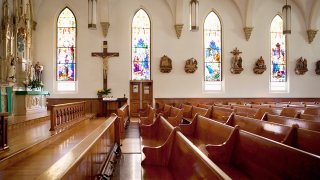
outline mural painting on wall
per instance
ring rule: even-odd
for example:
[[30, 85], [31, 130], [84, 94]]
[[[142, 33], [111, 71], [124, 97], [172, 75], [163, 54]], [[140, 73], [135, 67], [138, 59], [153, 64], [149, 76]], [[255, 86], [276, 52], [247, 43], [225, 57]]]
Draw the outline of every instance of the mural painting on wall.
[[231, 67], [231, 73], [235, 74], [239, 74], [243, 71], [242, 64], [242, 60], [241, 56], [238, 56], [243, 52], [240, 52], [236, 47], [234, 50], [229, 53], [232, 53], [233, 55], [232, 59], [231, 64], [232, 62]]
[[160, 64], [160, 71], [163, 73], [170, 73], [172, 69], [172, 60], [167, 56], [165, 55], [161, 57]]
[[316, 62], [316, 69], [315, 70], [317, 75], [320, 75], [320, 60]]
[[186, 62], [185, 67], [185, 72], [188, 73], [194, 73], [197, 69], [197, 60], [193, 58], [191, 58], [190, 60], [189, 58]]
[[308, 71], [307, 64], [307, 60], [302, 58], [301, 56], [297, 61], [296, 64], [295, 73], [298, 75], [304, 75], [306, 71], [307, 72]]
[[260, 57], [257, 61], [253, 70], [255, 74], [261, 74], [266, 70], [266, 66], [263, 58], [262, 57], [261, 55]]

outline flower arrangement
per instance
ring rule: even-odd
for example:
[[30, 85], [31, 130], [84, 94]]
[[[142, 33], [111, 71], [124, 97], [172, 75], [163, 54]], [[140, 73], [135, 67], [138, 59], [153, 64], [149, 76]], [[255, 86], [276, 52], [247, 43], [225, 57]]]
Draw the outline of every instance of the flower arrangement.
[[103, 97], [101, 96], [107, 95], [111, 93], [111, 89], [109, 88], [107, 89], [101, 89], [97, 91], [98, 98], [99, 97]]
[[44, 86], [42, 82], [38, 80], [33, 80], [29, 82], [28, 87], [30, 87], [32, 89], [39, 88], [43, 88], [43, 86]]

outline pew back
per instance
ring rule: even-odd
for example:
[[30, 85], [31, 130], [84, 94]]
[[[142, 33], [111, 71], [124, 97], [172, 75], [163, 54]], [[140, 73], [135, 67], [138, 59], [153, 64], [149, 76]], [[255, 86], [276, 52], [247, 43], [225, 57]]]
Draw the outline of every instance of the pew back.
[[259, 108], [258, 112], [255, 114], [254, 118], [257, 119], [261, 119], [266, 112], [269, 114], [277, 115], [281, 115], [280, 114], [282, 110], [282, 108]]
[[280, 115], [280, 116], [293, 117], [294, 117], [294, 118], [298, 116], [298, 110], [296, 108], [288, 107], [284, 107], [281, 112]]
[[320, 107], [316, 108], [318, 107], [307, 107], [304, 112], [304, 114], [315, 115], [320, 115]]
[[231, 163], [242, 171], [246, 174], [253, 179], [316, 179], [320, 178], [320, 172], [317, 167], [320, 167], [320, 161], [319, 157], [313, 155], [290, 147], [258, 136], [251, 133], [240, 130], [239, 135], [236, 140], [231, 161]]
[[128, 124], [130, 120], [129, 113], [129, 106], [128, 104], [124, 104], [123, 106], [117, 109], [117, 114], [119, 118], [120, 128], [120, 137], [123, 138], [124, 138], [125, 129]]
[[289, 126], [291, 126], [295, 124], [296, 124], [301, 128], [316, 131], [320, 131], [320, 122], [316, 122], [310, 121], [294, 118], [287, 117], [274, 115], [266, 113], [264, 117], [263, 116], [263, 120], [275, 123], [282, 124]]
[[240, 126], [240, 129], [268, 138], [279, 142], [285, 141], [288, 134], [289, 134], [292, 129], [292, 127], [282, 125], [268, 122], [255, 119], [247, 117], [237, 115], [233, 115], [231, 119], [226, 124], [234, 127], [235, 126]]
[[292, 143], [289, 145], [291, 146], [317, 155], [320, 156], [320, 143], [319, 145], [320, 139], [320, 132], [312, 131], [310, 130], [297, 128], [295, 131]]
[[235, 110], [233, 109], [221, 107], [213, 106], [211, 113], [211, 119], [224, 123], [229, 119], [231, 115]]
[[253, 118], [258, 111], [258, 109], [257, 108], [243, 107], [235, 107], [235, 113], [238, 115], [249, 117]]
[[319, 121], [320, 123], [320, 115], [316, 115], [306, 114], [300, 114], [298, 117], [301, 119], [315, 121]]

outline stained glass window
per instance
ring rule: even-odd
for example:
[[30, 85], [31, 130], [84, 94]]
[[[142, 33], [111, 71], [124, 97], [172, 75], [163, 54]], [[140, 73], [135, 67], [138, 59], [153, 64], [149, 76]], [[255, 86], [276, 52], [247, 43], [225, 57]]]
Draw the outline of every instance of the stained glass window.
[[132, 65], [131, 69], [132, 73], [132, 80], [150, 80], [151, 78], [150, 61], [150, 20], [146, 12], [142, 9], [140, 9], [135, 15], [132, 22]]
[[221, 25], [220, 21], [218, 17], [214, 12], [210, 12], [208, 16], [206, 17], [204, 25], [204, 45], [205, 51], [204, 49], [205, 57], [204, 65], [205, 73], [205, 81], [221, 81], [222, 79], [221, 58]]
[[70, 81], [72, 82], [76, 80], [76, 24], [76, 20], [74, 15], [70, 9], [69, 8], [65, 8], [60, 14], [58, 18], [57, 25], [57, 61], [56, 59], [57, 67], [57, 71], [56, 78], [57, 76], [57, 81]]
[[273, 20], [271, 24], [270, 32], [271, 36], [271, 82], [286, 82], [287, 75], [286, 66], [286, 38], [284, 34], [283, 36], [283, 21], [282, 19], [278, 14]]

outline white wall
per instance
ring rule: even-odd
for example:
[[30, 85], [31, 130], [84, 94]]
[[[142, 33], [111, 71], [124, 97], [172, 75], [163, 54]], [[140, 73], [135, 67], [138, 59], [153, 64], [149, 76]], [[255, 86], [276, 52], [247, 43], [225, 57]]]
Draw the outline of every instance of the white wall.
[[[151, 35], [152, 47], [151, 51], [152, 67], [152, 78], [154, 82], [154, 98], [165, 97], [320, 97], [320, 76], [315, 74], [315, 62], [320, 59], [320, 38], [318, 34], [311, 45], [307, 43], [306, 24], [301, 13], [293, 3], [292, 8], [292, 33], [289, 37], [289, 53], [288, 70], [290, 89], [290, 93], [269, 93], [270, 49], [269, 31], [271, 22], [274, 16], [281, 11], [284, 2], [276, 0], [258, 0], [255, 4], [253, 22], [254, 29], [250, 40], [246, 42], [243, 31], [243, 23], [238, 10], [232, 1], [208, 0], [201, 0], [199, 18], [201, 25], [207, 15], [213, 8], [222, 19], [223, 37], [223, 78], [225, 85], [225, 93], [204, 94], [202, 90], [203, 72], [203, 29], [202, 24], [198, 32], [190, 32], [188, 27], [189, 19], [188, 11], [184, 13], [184, 26], [181, 37], [177, 39], [174, 28], [174, 16], [165, 0], [110, 0], [109, 17], [111, 24], [107, 38], [103, 38], [99, 24], [97, 30], [88, 30], [87, 25], [87, 0], [57, 0], [53, 1], [44, 0], [39, 9], [37, 20], [38, 24], [34, 39], [34, 61], [40, 61], [45, 67], [44, 75], [45, 83], [45, 89], [50, 90], [52, 98], [85, 97], [96, 97], [96, 90], [102, 88], [102, 61], [98, 58], [91, 57], [91, 52], [102, 52], [102, 40], [108, 40], [108, 51], [119, 52], [121, 57], [110, 58], [108, 80], [113, 96], [118, 97], [129, 96], [129, 87], [131, 59], [131, 22], [135, 12], [142, 6], [150, 16], [152, 30]], [[55, 24], [58, 14], [67, 4], [77, 16], [78, 28], [77, 59], [79, 92], [74, 94], [58, 94], [53, 91], [55, 76], [55, 41], [56, 35]], [[231, 56], [230, 52], [236, 47], [241, 50], [244, 70], [239, 76], [230, 73]], [[294, 75], [295, 61], [302, 56], [307, 59], [309, 71], [303, 76]], [[170, 74], [160, 72], [159, 67], [160, 58], [164, 55], [169, 56], [173, 61], [173, 69]], [[184, 73], [184, 62], [191, 57], [198, 59], [198, 70], [193, 74]], [[254, 74], [252, 70], [256, 61], [262, 55], [267, 65], [267, 71], [260, 75]], [[188, 2], [183, 9], [188, 10]]]

